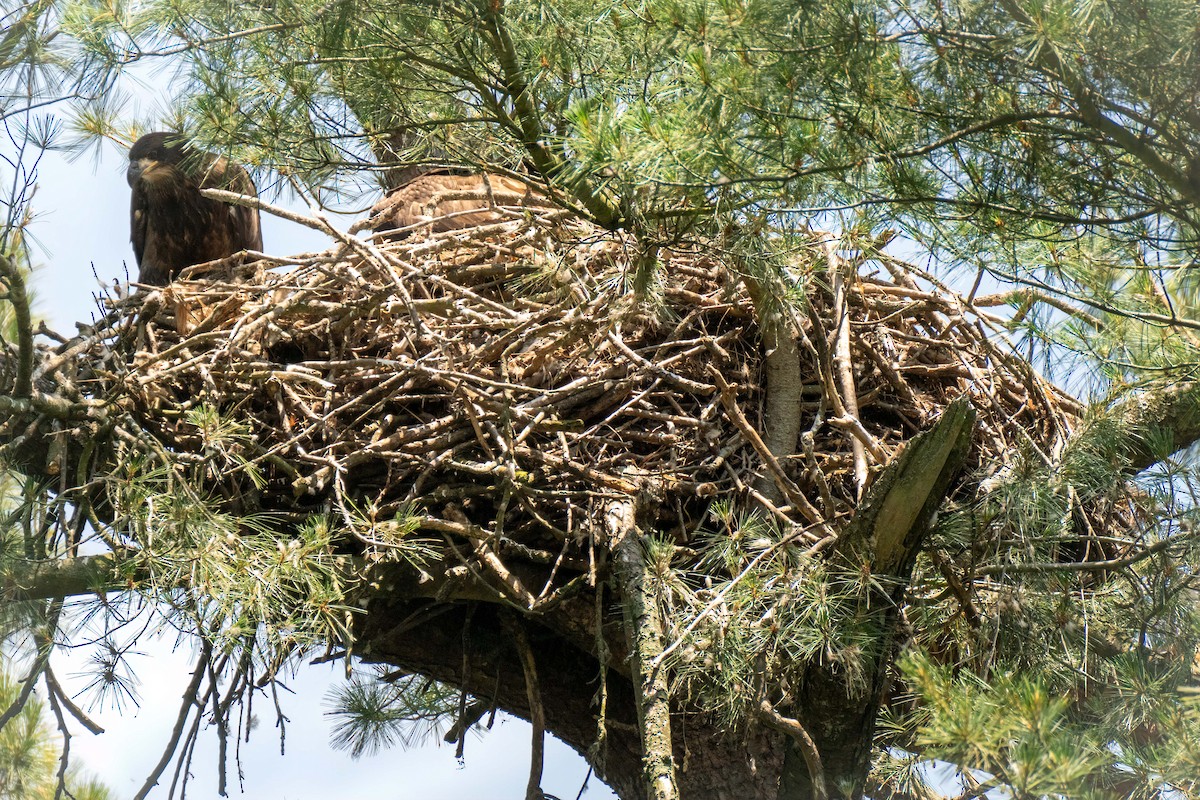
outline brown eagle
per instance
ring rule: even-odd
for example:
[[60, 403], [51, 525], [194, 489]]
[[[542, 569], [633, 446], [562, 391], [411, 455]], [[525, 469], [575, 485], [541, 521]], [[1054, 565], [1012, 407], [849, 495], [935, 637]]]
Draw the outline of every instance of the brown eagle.
[[223, 157], [192, 149], [180, 133], [156, 132], [141, 137], [130, 149], [127, 179], [131, 187], [131, 239], [139, 268], [138, 282], [158, 286], [168, 284], [187, 266], [225, 257], [243, 250], [262, 250], [259, 210], [209, 199], [199, 193], [201, 188], [220, 189], [256, 197], [256, 188], [245, 169]]
[[526, 184], [516, 179], [496, 174], [470, 175], [436, 172], [421, 175], [396, 188], [375, 204], [370, 213], [370, 226], [375, 232], [398, 231], [395, 238], [405, 238], [415, 230], [404, 230], [424, 223], [431, 223], [424, 229], [439, 232], [473, 227], [501, 221], [511, 218], [494, 210], [493, 206], [516, 206], [551, 207], [550, 202], [543, 196], [532, 192]]

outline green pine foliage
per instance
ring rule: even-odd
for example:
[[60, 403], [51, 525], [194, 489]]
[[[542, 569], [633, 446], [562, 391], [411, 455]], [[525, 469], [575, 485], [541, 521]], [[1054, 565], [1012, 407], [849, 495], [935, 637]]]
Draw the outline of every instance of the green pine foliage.
[[327, 700], [328, 713], [334, 720], [330, 743], [334, 748], [348, 751], [355, 758], [399, 745], [411, 747], [438, 733], [460, 708], [460, 693], [445, 685], [420, 676], [377, 673], [371, 674], [357, 674], [349, 681], [333, 688]]
[[[158, 593], [162, 602], [185, 611], [222, 652], [251, 642], [254, 652], [271, 666], [320, 644], [351, 641], [349, 627], [355, 610], [349, 599], [357, 588], [334, 544], [344, 533], [331, 517], [314, 517], [299, 525], [285, 526], [268, 514], [229, 514], [214, 511], [211, 499], [197, 495], [194, 487], [201, 484], [201, 475], [181, 474], [169, 466], [154, 467], [153, 462], [132, 453], [125, 458], [126, 474], [115, 476], [112, 491], [118, 512], [126, 516], [127, 534], [141, 545], [133, 559], [152, 576], [147, 590]], [[367, 544], [372, 560], [402, 560], [419, 566], [428, 553], [426, 544], [411, 535], [414, 525], [402, 515], [380, 520], [361, 511], [349, 518], [358, 520], [356, 534]], [[242, 434], [230, 423], [221, 423], [210, 409], [198, 414], [209, 456], [192, 464], [194, 470], [230, 477], [240, 470], [253, 470], [240, 450]]]
[[[54, 735], [46, 720], [47, 708], [39, 697], [31, 695], [14, 719], [0, 731], [0, 797], [4, 800], [50, 800], [59, 796], [59, 748]], [[77, 766], [67, 773], [64, 787], [68, 796], [81, 800], [109, 800], [114, 794], [96, 778], [84, 774]], [[0, 672], [0, 708], [8, 709], [20, 695], [21, 684], [6, 672]]]

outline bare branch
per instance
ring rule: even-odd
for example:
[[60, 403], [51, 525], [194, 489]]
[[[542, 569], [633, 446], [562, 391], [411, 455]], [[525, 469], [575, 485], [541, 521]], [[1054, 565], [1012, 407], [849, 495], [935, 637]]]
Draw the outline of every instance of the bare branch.
[[820, 754], [815, 743], [803, 725], [797, 720], [780, 715], [768, 700], [763, 699], [760, 704], [760, 719], [770, 726], [788, 735], [797, 743], [809, 772], [809, 776], [813, 791], [812, 800], [826, 800], [828, 793], [824, 771]]

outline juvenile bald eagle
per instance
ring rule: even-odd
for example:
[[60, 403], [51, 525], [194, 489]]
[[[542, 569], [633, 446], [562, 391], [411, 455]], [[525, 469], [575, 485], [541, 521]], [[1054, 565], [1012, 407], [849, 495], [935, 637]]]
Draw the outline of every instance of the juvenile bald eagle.
[[421, 175], [395, 189], [374, 205], [370, 213], [371, 228], [378, 232], [401, 230], [395, 237], [404, 238], [414, 232], [403, 229], [433, 220], [429, 227], [434, 233], [489, 224], [511, 218], [494, 210], [494, 206], [519, 206], [549, 207], [551, 203], [543, 196], [532, 192], [527, 185], [516, 179], [496, 174], [476, 175], [450, 174], [439, 172]]
[[130, 149], [127, 179], [131, 187], [131, 239], [139, 268], [138, 282], [158, 286], [166, 285], [186, 266], [226, 257], [242, 250], [262, 250], [259, 210], [224, 203], [204, 197], [198, 191], [202, 188], [220, 189], [257, 197], [256, 188], [245, 169], [223, 157], [192, 149], [179, 133], [155, 132], [141, 137]]

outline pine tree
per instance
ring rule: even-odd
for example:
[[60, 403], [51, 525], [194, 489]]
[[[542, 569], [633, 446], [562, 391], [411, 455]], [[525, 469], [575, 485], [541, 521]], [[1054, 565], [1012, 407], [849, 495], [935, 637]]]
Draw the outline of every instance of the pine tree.
[[[288, 664], [315, 653], [403, 668], [345, 690], [337, 743], [359, 753], [403, 739], [416, 721], [452, 718], [457, 737], [495, 706], [530, 718], [535, 738], [529, 797], [540, 797], [540, 738], [547, 729], [582, 751], [622, 797], [936, 797], [935, 760], [958, 768], [964, 796], [1173, 797], [1197, 793], [1195, 533], [1192, 445], [1200, 438], [1195, 270], [1200, 191], [1200, 9], [1184, 0], [778, 3], [761, 1], [368, 3], [364, 2], [75, 2], [16, 6], [0, 45], [5, 117], [25, 122], [14, 187], [56, 129], [40, 109], [67, 116], [82, 140], [129, 142], [147, 123], [124, 115], [118, 89], [129, 65], [169, 56], [183, 71], [170, 125], [308, 200], [313, 213], [292, 218], [332, 234], [329, 254], [240, 266], [157, 293], [113, 299], [111, 316], [74, 338], [34, 335], [19, 239], [28, 193], [10, 196], [0, 275], [12, 321], [0, 365], [0, 457], [21, 484], [0, 564], [8, 596], [28, 602], [12, 630], [38, 628], [43, 668], [62, 596], [99, 591], [98, 616], [142, 596], [200, 643], [192, 687], [167, 753], [189, 753], [203, 708], [222, 743], [248, 714], [248, 698]], [[336, 232], [322, 210], [430, 173], [502, 174], [530, 187], [519, 203], [485, 191], [496, 225], [399, 241]], [[120, 694], [124, 643], [106, 639], [98, 681]], [[84, 538], [110, 552], [80, 556]]]

